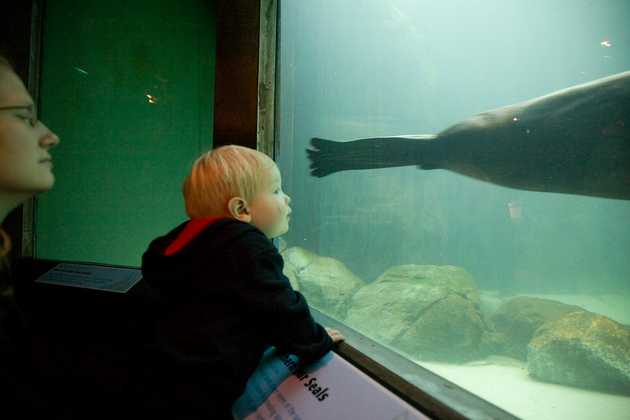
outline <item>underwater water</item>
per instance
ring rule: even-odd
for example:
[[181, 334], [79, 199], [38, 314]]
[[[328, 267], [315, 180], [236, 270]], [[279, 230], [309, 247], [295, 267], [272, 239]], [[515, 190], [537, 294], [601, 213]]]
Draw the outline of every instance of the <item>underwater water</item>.
[[[443, 160], [460, 164], [426, 171], [413, 166], [340, 171], [320, 178], [311, 176], [306, 151], [313, 136], [343, 142], [364, 138], [437, 133], [471, 116], [630, 70], [630, 3], [622, 0], [504, 1], [440, 1], [312, 0], [308, 2], [280, 2], [277, 114], [278, 159], [286, 192], [292, 197], [292, 227], [283, 240], [288, 275], [314, 306], [521, 418], [592, 418], [595, 412], [607, 418], [623, 418], [630, 408], [630, 199], [602, 197], [599, 192], [610, 172], [591, 162], [615, 158], [621, 174], [627, 166], [630, 141], [630, 100], [624, 93], [590, 102], [580, 108], [579, 118], [565, 117], [558, 105], [528, 121], [527, 136], [497, 136], [507, 149], [483, 136], [464, 135], [467, 153], [448, 148], [440, 151]], [[465, 175], [452, 168], [470, 168], [481, 162], [485, 169], [525, 167], [513, 187]], [[591, 137], [583, 134], [594, 127], [606, 141], [617, 143], [588, 164], [578, 152]], [[346, 170], [363, 157], [347, 148], [345, 158], [321, 157]], [[551, 186], [564, 185], [555, 192], [533, 192], [552, 165], [553, 174], [544, 177]], [[555, 134], [533, 137], [547, 127], [562, 125]], [[621, 176], [616, 187], [630, 189], [630, 182]], [[581, 194], [566, 193], [566, 185], [583, 190]], [[596, 126], [610, 113], [612, 125]], [[480, 156], [476, 162], [465, 161], [471, 155]], [[385, 151], [378, 159], [393, 159]]]

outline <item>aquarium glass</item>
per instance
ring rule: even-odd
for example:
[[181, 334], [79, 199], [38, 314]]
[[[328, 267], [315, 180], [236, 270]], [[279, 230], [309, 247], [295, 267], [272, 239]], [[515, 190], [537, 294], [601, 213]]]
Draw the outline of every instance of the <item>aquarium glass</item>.
[[[553, 92], [630, 71], [630, 3], [622, 0], [441, 1], [313, 0], [279, 2], [276, 126], [277, 157], [293, 210], [290, 231], [281, 240], [287, 275], [311, 305], [404, 356], [519, 417], [542, 419], [628, 418], [630, 411], [630, 134], [630, 76], [620, 76], [613, 88], [604, 87], [570, 91], [584, 99], [572, 100], [570, 94]], [[362, 166], [368, 158], [382, 166], [400, 161], [406, 166], [345, 170], [322, 177], [311, 176], [307, 151], [314, 136], [343, 143], [320, 157], [327, 166], [344, 169]], [[420, 152], [390, 137], [406, 135], [435, 135], [460, 122], [458, 134], [416, 138], [416, 142], [434, 142]], [[469, 117], [550, 94], [547, 102], [498, 111], [475, 126]], [[350, 140], [388, 137], [367, 153]]]
[[198, 0], [82, 1], [59, 0], [46, 2], [43, 29], [40, 117], [59, 136], [62, 142], [50, 152], [54, 158], [55, 188], [37, 199], [35, 232], [36, 254], [38, 258], [138, 266], [150, 240], [186, 218], [181, 193], [181, 184], [192, 162], [201, 151], [211, 146], [214, 93], [215, 29], [213, 2]]

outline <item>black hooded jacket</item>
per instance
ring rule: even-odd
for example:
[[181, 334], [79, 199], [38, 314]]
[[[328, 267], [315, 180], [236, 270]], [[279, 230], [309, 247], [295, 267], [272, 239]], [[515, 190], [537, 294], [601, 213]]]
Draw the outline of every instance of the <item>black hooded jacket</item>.
[[221, 219], [210, 224], [174, 254], [166, 256], [165, 251], [180, 235], [187, 223], [182, 224], [167, 234], [154, 240], [143, 256], [142, 269], [144, 280], [160, 294], [161, 304], [155, 319], [154, 350], [160, 357], [162, 386], [175, 387], [175, 394], [185, 394], [191, 398], [197, 394], [203, 399], [216, 392], [232, 400], [242, 393], [247, 380], [257, 366], [264, 351], [270, 346], [298, 356], [306, 363], [317, 360], [334, 346], [325, 329], [313, 320], [305, 298], [298, 292], [293, 290], [288, 280], [282, 273], [283, 259], [271, 242], [263, 233], [252, 225], [231, 219]]

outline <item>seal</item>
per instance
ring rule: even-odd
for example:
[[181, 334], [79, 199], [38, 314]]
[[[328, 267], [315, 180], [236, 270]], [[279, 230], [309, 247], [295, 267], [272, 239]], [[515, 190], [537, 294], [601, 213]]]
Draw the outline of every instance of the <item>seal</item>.
[[577, 85], [526, 101], [484, 112], [455, 124], [437, 134], [431, 134], [366, 138], [343, 142], [338, 142], [315, 137], [311, 139], [311, 148], [307, 149], [311, 174], [319, 178], [338, 171], [382, 168], [415, 165], [424, 170], [443, 169], [486, 182], [511, 188], [543, 192], [570, 194], [630, 200], [630, 70], [586, 83]]

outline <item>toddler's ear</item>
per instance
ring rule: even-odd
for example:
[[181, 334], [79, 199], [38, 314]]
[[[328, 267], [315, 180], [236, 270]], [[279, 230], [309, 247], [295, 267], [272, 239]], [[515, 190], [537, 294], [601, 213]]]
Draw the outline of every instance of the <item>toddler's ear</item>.
[[247, 223], [251, 222], [251, 216], [248, 204], [246, 200], [240, 197], [232, 197], [228, 203], [228, 209], [230, 216], [236, 219]]

